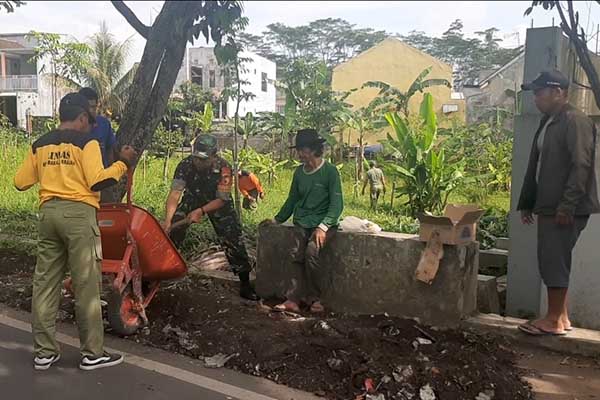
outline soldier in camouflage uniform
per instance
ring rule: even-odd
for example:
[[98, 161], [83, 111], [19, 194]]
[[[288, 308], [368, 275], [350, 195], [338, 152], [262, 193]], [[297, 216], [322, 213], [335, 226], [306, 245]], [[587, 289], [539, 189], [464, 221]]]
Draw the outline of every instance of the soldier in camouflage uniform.
[[189, 224], [179, 224], [171, 230], [171, 226], [186, 218], [188, 223], [198, 223], [203, 217], [207, 216], [224, 246], [229, 263], [233, 266], [234, 272], [238, 274], [240, 281], [240, 296], [250, 300], [259, 300], [249, 282], [251, 267], [246, 248], [243, 241], [241, 228], [234, 208], [231, 194], [233, 179], [231, 167], [226, 161], [217, 155], [217, 142], [214, 136], [203, 134], [196, 138], [192, 155], [181, 161], [177, 166], [171, 188], [166, 205], [165, 229], [176, 246], [180, 247], [184, 239]]

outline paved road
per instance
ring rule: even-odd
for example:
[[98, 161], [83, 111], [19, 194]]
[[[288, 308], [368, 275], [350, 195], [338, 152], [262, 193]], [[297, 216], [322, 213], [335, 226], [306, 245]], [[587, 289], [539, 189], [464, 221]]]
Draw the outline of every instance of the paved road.
[[108, 337], [107, 346], [126, 355], [125, 363], [119, 366], [91, 372], [82, 372], [76, 367], [79, 359], [76, 335], [72, 326], [60, 326], [61, 333], [57, 336], [62, 345], [62, 359], [47, 371], [35, 371], [32, 366], [32, 354], [30, 327], [27, 321], [28, 315], [0, 307], [0, 399], [87, 400], [157, 400], [161, 399], [176, 400], [223, 400], [227, 399], [252, 400], [313, 400], [314, 396], [286, 388], [268, 381], [247, 376], [223, 369], [211, 370], [201, 367], [198, 362], [185, 357], [138, 345], [129, 341]]

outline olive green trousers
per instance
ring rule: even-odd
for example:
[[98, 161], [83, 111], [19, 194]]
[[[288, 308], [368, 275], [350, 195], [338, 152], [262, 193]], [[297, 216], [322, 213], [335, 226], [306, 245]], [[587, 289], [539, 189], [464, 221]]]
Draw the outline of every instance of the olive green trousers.
[[81, 356], [102, 356], [104, 336], [100, 297], [102, 280], [101, 273], [102, 252], [99, 229], [97, 224], [95, 208], [85, 203], [54, 199], [46, 202], [40, 207], [38, 229], [38, 246], [37, 261], [33, 281], [32, 311], [33, 317], [32, 323], [35, 355], [39, 357], [48, 357], [59, 353], [60, 349], [55, 337], [56, 329], [56, 320], [61, 298], [62, 283], [66, 273], [70, 273], [75, 299], [75, 313], [79, 334]]

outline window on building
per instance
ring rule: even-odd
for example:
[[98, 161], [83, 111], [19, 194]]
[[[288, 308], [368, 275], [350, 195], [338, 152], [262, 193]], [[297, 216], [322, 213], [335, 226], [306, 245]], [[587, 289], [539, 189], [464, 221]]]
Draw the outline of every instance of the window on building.
[[264, 71], [261, 75], [261, 89], [263, 92], [267, 92], [267, 85], [268, 81], [267, 77], [267, 73], [264, 73]]
[[444, 114], [446, 114], [454, 112], [458, 112], [459, 107], [458, 106], [457, 104], [443, 104], [442, 110]]
[[200, 86], [203, 86], [203, 71], [202, 67], [198, 67], [192, 66], [191, 69], [191, 82]]
[[210, 70], [209, 73], [209, 87], [211, 88], [215, 88], [216, 86], [216, 80], [215, 75], [216, 77], [215, 70]]

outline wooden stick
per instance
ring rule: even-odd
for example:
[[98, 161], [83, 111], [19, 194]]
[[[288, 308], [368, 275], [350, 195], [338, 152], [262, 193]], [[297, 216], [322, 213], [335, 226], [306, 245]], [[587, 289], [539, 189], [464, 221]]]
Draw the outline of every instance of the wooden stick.
[[182, 227], [186, 225], [190, 225], [192, 223], [188, 217], [185, 217], [185, 218], [172, 224], [170, 228], [171, 231], [178, 228]]

